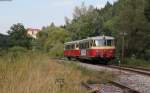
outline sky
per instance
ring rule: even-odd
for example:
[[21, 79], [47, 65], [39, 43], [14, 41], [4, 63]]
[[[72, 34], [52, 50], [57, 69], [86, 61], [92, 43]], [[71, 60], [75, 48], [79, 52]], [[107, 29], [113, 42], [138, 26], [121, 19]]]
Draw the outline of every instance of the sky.
[[83, 4], [83, 1], [86, 6], [92, 5], [95, 7], [101, 8], [104, 7], [107, 2], [108, 1], [111, 3], [112, 3], [118, 0], [13, 0], [8, 1], [0, 0], [0, 33], [4, 33], [5, 34], [9, 29], [12, 24], [21, 23], [27, 28], [36, 28], [40, 29], [41, 27], [50, 25], [53, 21], [57, 26], [65, 24], [65, 20], [64, 17], [68, 17], [68, 18], [72, 19], [72, 14], [74, 10], [75, 6], [81, 6], [82, 2]]

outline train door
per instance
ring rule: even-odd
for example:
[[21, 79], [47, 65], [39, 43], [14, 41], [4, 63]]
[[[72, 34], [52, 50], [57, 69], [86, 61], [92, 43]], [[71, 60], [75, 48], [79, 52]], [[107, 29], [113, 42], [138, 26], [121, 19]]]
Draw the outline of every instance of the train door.
[[79, 45], [80, 52], [80, 56], [86, 56], [86, 51], [84, 42], [80, 42]]
[[86, 49], [81, 49], [81, 56], [86, 56]]

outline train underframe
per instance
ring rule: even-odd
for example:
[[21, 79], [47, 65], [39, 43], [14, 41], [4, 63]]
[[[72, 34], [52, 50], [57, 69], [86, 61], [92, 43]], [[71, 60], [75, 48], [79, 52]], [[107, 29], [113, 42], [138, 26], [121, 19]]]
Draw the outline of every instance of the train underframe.
[[102, 57], [104, 58], [98, 57], [91, 57], [77, 56], [65, 56], [70, 60], [75, 59], [80, 61], [93, 63], [96, 64], [103, 64], [107, 65], [110, 60], [114, 59], [114, 57], [110, 58], [106, 58]]

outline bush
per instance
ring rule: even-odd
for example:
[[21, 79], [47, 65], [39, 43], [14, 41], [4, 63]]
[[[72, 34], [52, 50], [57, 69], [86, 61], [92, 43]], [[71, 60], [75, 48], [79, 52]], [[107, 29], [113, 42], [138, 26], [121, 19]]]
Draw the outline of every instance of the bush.
[[21, 59], [23, 55], [27, 53], [29, 51], [27, 49], [22, 47], [16, 46], [15, 47], [9, 48], [8, 53], [7, 53], [4, 55], [8, 57], [9, 60], [10, 58], [10, 62], [14, 63], [16, 59], [19, 59], [17, 58]]
[[37, 38], [38, 44], [37, 42], [38, 48], [40, 45], [42, 49], [39, 50], [44, 50], [44, 52], [46, 52], [52, 57], [61, 57], [63, 56], [64, 44], [68, 39], [69, 41], [69, 34], [65, 29], [58, 27], [53, 26], [49, 26], [49, 27], [42, 29], [42, 31], [37, 35], [38, 39]]
[[133, 67], [141, 67], [150, 68], [150, 61], [148, 61], [140, 59], [136, 59], [132, 58], [133, 59], [129, 58], [131, 59], [128, 58], [124, 61], [126, 62], [122, 65], [125, 65]]
[[3, 55], [7, 54], [7, 50], [2, 48], [0, 48], [0, 56], [5, 56]]
[[8, 50], [11, 52], [27, 52], [27, 49], [23, 47], [17, 46], [15, 46], [11, 48]]
[[60, 43], [55, 44], [55, 47], [51, 48], [49, 51], [49, 55], [53, 57], [63, 57], [63, 49], [64, 51], [63, 47], [64, 45]]

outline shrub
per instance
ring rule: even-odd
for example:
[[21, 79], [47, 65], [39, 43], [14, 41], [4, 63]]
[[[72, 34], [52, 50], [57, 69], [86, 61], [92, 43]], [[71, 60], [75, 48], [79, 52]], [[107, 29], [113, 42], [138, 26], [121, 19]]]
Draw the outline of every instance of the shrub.
[[11, 52], [27, 52], [27, 49], [23, 47], [17, 46], [15, 46], [11, 48], [8, 50]]
[[133, 67], [141, 67], [150, 68], [150, 61], [147, 61], [142, 59], [128, 58], [124, 61], [126, 62], [122, 65], [125, 65]]
[[49, 55], [53, 57], [62, 57], [63, 55], [63, 49], [64, 51], [63, 47], [64, 45], [60, 43], [56, 43], [55, 46], [56, 47], [51, 48], [49, 51]]

